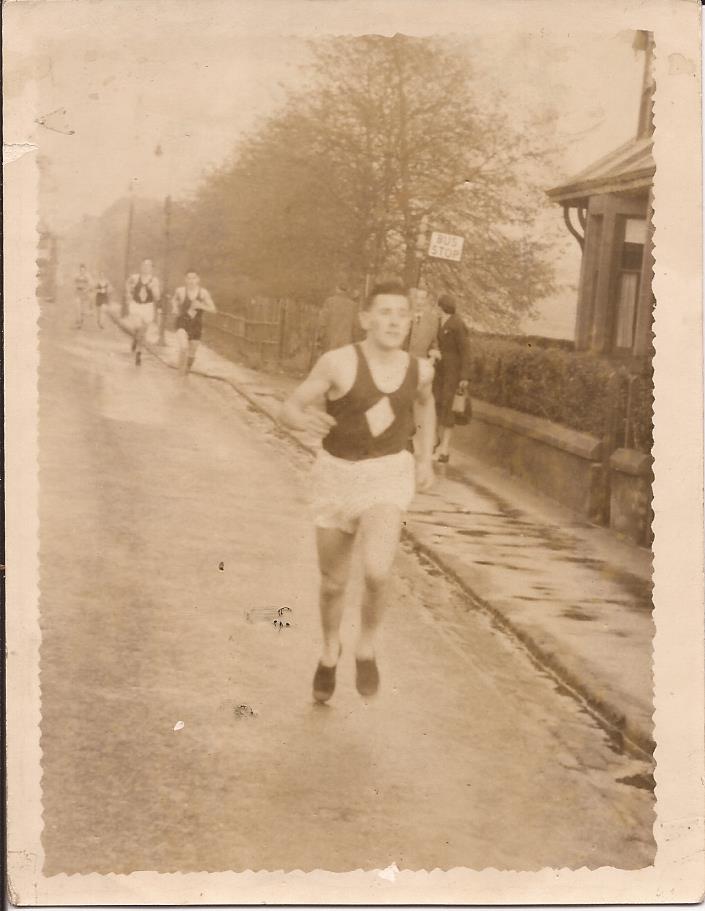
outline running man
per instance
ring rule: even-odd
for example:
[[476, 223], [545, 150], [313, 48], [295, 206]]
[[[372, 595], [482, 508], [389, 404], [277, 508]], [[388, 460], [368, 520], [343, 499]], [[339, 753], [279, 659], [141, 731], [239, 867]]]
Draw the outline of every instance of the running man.
[[131, 320], [134, 326], [133, 340], [131, 349], [135, 354], [135, 364], [140, 366], [145, 336], [148, 326], [156, 320], [155, 308], [159, 306], [161, 298], [161, 291], [158, 278], [153, 274], [153, 264], [151, 259], [144, 259], [141, 264], [139, 273], [135, 273], [128, 278], [126, 285], [126, 296]]
[[[359, 316], [366, 339], [322, 354], [309, 375], [282, 406], [280, 420], [289, 428], [311, 432], [322, 437], [322, 451], [318, 454], [312, 473], [314, 515], [321, 582], [319, 602], [324, 645], [313, 683], [313, 698], [322, 703], [330, 699], [335, 689], [337, 661], [342, 650], [339, 633], [354, 540], [359, 535], [364, 574], [364, 591], [361, 609], [361, 629], [355, 652], [357, 692], [371, 697], [380, 686], [375, 644], [404, 515], [416, 490], [427, 490], [433, 482], [432, 454], [435, 432], [435, 415], [432, 391], [433, 369], [429, 362], [409, 354], [402, 349], [410, 328], [410, 304], [403, 285], [397, 279], [375, 285]], [[325, 398], [325, 412], [312, 406]], [[414, 434], [415, 464], [411, 442]]]
[[91, 301], [90, 296], [93, 285], [92, 279], [84, 263], [80, 263], [79, 269], [74, 278], [76, 317], [75, 328], [82, 328], [86, 312], [91, 306]]
[[186, 375], [192, 368], [202, 333], [202, 315], [204, 311], [214, 313], [216, 308], [209, 292], [200, 285], [200, 278], [196, 270], [188, 270], [185, 275], [185, 285], [176, 289], [172, 299], [172, 310], [176, 317], [176, 331], [179, 350], [179, 371]]
[[95, 306], [97, 323], [99, 328], [103, 330], [103, 320], [102, 322], [103, 309], [109, 302], [110, 295], [112, 291], [112, 287], [103, 272], [101, 271], [97, 282], [95, 286]]

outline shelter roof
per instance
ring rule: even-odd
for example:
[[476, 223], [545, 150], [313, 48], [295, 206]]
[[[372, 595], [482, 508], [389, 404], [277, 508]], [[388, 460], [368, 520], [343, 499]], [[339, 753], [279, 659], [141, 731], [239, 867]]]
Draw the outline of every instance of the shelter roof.
[[631, 139], [562, 184], [547, 191], [547, 195], [556, 202], [567, 206], [586, 205], [590, 196], [609, 193], [632, 193], [647, 192], [652, 184], [655, 171], [655, 164], [653, 156], [653, 135]]

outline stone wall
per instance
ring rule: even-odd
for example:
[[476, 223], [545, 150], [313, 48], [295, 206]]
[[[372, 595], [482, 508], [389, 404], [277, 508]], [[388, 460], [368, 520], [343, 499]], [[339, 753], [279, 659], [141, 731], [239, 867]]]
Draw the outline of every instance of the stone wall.
[[491, 465], [502, 468], [524, 481], [536, 491], [548, 496], [596, 522], [606, 522], [608, 514], [608, 482], [607, 471], [602, 461], [602, 441], [592, 435], [578, 432], [546, 420], [474, 399], [472, 420], [468, 427], [456, 431], [464, 449]]
[[651, 542], [652, 497], [652, 460], [650, 456], [633, 450], [619, 449], [610, 456], [610, 527], [634, 543], [646, 546]]
[[638, 545], [649, 546], [651, 539], [651, 488], [652, 478], [651, 457], [635, 450], [617, 449], [606, 461], [601, 440], [590, 434], [578, 432], [544, 419], [473, 399], [473, 418], [468, 426], [456, 428], [457, 440], [462, 448], [489, 464], [505, 470], [523, 481], [535, 491], [550, 497], [593, 522], [608, 525], [621, 536]]

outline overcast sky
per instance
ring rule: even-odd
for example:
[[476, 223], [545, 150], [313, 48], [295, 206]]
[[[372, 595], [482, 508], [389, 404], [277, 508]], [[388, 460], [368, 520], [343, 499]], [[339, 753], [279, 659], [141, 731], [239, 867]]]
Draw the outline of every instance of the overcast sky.
[[[160, 18], [145, 16], [146, 0], [117, 3], [105, 1], [42, 4], [41, 34], [34, 36], [35, 57], [25, 56], [4, 87], [10, 101], [22, 78], [40, 77], [40, 106], [50, 127], [41, 131], [42, 152], [49, 157], [43, 196], [43, 214], [50, 225], [61, 232], [85, 214], [96, 215], [125, 193], [132, 180], [139, 196], [187, 195], [193, 192], [205, 171], [228, 157], [237, 139], [278, 107], [290, 87], [301, 87], [308, 50], [303, 36], [277, 37], [275, 33], [253, 35], [229, 12], [242, 7], [180, 2], [160, 3]], [[496, 35], [478, 30], [469, 38], [454, 36], [464, 49], [481, 88], [502, 90], [509, 111], [518, 118], [534, 106], [550, 103], [560, 112], [560, 131], [571, 137], [551, 185], [578, 170], [635, 134], [644, 58], [632, 49], [633, 32], [600, 37], [542, 35], [504, 29]], [[575, 272], [575, 251], [561, 269], [566, 276]]]
[[[70, 4], [71, 14], [48, 16], [40, 63], [43, 114], [66, 109], [47, 121], [58, 130], [74, 129], [73, 136], [43, 129], [42, 148], [51, 158], [48, 216], [60, 228], [86, 213], [97, 214], [126, 191], [133, 178], [141, 196], [191, 193], [205, 169], [223, 161], [240, 135], [281, 104], [287, 86], [300, 86], [307, 49], [302, 37], [243, 36], [227, 18], [204, 19], [197, 29], [185, 23], [175, 2], [173, 18], [161, 17], [158, 30], [144, 27], [141, 1], [121, 5], [119, 28], [111, 15], [96, 15], [96, 4]], [[632, 51], [630, 33], [603, 39], [575, 37], [572, 42], [557, 43], [555, 39], [504, 33], [474, 37], [467, 44], [468, 59], [482, 84], [499, 87], [507, 96], [507, 106], [518, 115], [537, 103], [551, 102], [561, 111], [561, 129], [576, 139], [564, 152], [564, 175], [578, 169], [634, 134], [644, 58]], [[159, 144], [164, 154], [153, 154]]]

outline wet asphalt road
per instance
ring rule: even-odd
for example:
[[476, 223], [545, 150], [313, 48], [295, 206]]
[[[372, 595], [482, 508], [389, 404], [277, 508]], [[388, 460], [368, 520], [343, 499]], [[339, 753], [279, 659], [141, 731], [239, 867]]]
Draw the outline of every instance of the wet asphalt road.
[[[647, 762], [623, 754], [592, 718], [434, 567], [402, 547], [390, 595], [380, 659], [383, 690], [367, 704], [354, 692], [352, 651], [359, 586], [354, 584], [346, 614], [338, 690], [329, 707], [313, 706], [309, 689], [318, 647], [314, 537], [306, 512], [306, 455], [298, 451], [228, 388], [194, 376], [183, 380], [148, 356], [139, 371], [132, 365], [125, 336], [116, 329], [70, 331], [61, 317], [50, 313], [43, 320], [41, 395], [42, 724], [45, 873], [274, 869], [439, 868], [643, 867], [653, 862], [653, 803]], [[248, 611], [291, 607], [292, 627], [280, 629]]]

